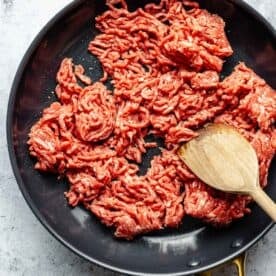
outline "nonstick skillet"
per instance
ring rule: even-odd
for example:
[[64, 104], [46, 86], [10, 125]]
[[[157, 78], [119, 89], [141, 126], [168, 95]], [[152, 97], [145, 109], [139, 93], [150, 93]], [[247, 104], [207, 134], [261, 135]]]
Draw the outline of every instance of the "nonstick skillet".
[[[97, 34], [94, 17], [105, 10], [104, 1], [88, 0], [73, 1], [73, 2], [53, 18], [36, 37], [23, 59], [16, 74], [10, 96], [7, 118], [7, 135], [10, 158], [18, 184], [31, 209], [44, 226], [60, 241], [77, 254], [94, 263], [113, 270], [134, 275], [186, 275], [206, 270], [228, 261], [244, 252], [264, 235], [274, 224], [256, 204], [252, 204], [252, 213], [224, 229], [215, 229], [195, 219], [185, 217], [182, 225], [177, 229], [161, 231], [141, 236], [132, 241], [124, 241], [114, 238], [111, 230], [104, 226], [91, 214], [79, 207], [73, 209], [68, 206], [63, 194], [68, 189], [66, 181], [57, 179], [54, 175], [40, 173], [33, 168], [34, 160], [30, 158], [26, 141], [31, 126], [39, 117], [43, 109], [56, 99], [53, 92], [55, 87], [55, 76], [61, 60], [65, 57], [73, 57], [74, 61], [83, 65], [94, 81], [102, 77], [100, 62], [87, 51], [88, 42]], [[222, 76], [228, 75], [239, 61], [243, 61], [270, 84], [274, 89], [276, 85], [276, 32], [264, 18], [242, 1], [234, 0], [201, 0], [200, 5], [211, 12], [219, 14], [226, 21], [226, 32], [234, 51], [234, 55], [226, 60]], [[266, 191], [276, 202], [276, 162], [275, 157], [269, 171], [269, 179]], [[153, 155], [158, 154], [154, 149], [145, 154], [141, 170], [146, 170]], [[132, 10], [148, 2], [131, 0], [127, 2]]]

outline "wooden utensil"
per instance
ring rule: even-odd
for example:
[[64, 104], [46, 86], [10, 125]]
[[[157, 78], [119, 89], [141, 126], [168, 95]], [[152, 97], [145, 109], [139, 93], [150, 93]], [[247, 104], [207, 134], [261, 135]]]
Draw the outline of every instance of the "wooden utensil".
[[262, 189], [259, 183], [259, 169], [257, 156], [255, 150], [251, 145], [235, 128], [222, 124], [210, 124], [198, 132], [198, 136], [182, 146], [179, 150], [179, 154], [181, 158], [192, 171], [203, 181], [214, 188], [227, 192], [242, 193], [250, 195], [271, 218], [276, 222], [276, 205]]

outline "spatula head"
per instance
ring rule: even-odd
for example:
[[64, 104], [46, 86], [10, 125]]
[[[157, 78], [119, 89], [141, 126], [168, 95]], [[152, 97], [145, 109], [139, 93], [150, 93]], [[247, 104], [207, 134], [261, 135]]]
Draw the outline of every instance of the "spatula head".
[[179, 150], [179, 154], [181, 158], [191, 170], [194, 173], [203, 181], [207, 184], [215, 188], [223, 191], [232, 192], [250, 193], [253, 189], [254, 191], [259, 184], [259, 176], [258, 161], [256, 153], [254, 149], [251, 145], [235, 128], [222, 124], [210, 124], [198, 132], [198, 136], [182, 146]]

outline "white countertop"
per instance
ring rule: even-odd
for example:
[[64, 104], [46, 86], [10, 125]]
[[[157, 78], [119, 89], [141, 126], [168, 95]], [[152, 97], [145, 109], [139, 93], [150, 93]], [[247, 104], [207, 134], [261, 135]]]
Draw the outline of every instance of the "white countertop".
[[[0, 120], [1, 124], [0, 131], [0, 276], [13, 275], [55, 275], [102, 275], [109, 276], [118, 274], [97, 267], [75, 255], [62, 245], [49, 234], [34, 216], [20, 193], [11, 169], [8, 155], [5, 126], [7, 105], [11, 84], [20, 61], [31, 42], [40, 29], [61, 9], [72, 1], [66, 0], [2, 0], [0, 4], [0, 98]], [[274, 227], [259, 243], [251, 248], [248, 253], [247, 270], [248, 276], [276, 276], [276, 228]], [[274, 27], [276, 27], [276, 0], [245, 0], [267, 18]], [[215, 276], [226, 276], [233, 275], [233, 269], [228, 267], [217, 272]]]

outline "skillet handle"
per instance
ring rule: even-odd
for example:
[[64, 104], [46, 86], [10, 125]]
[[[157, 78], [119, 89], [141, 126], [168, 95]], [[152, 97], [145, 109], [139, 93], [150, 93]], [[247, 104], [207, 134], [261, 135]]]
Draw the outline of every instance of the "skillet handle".
[[245, 276], [246, 274], [245, 270], [246, 260], [246, 253], [244, 253], [242, 254], [233, 260], [232, 259], [232, 263], [236, 266], [238, 272], [238, 276]]
[[242, 254], [236, 258], [222, 265], [210, 270], [202, 272], [202, 273], [197, 274], [197, 276], [212, 276], [212, 272], [218, 268], [220, 268], [226, 265], [227, 264], [234, 264], [236, 266], [238, 274], [238, 276], [246, 276], [245, 268], [246, 258], [246, 253], [244, 253]]

